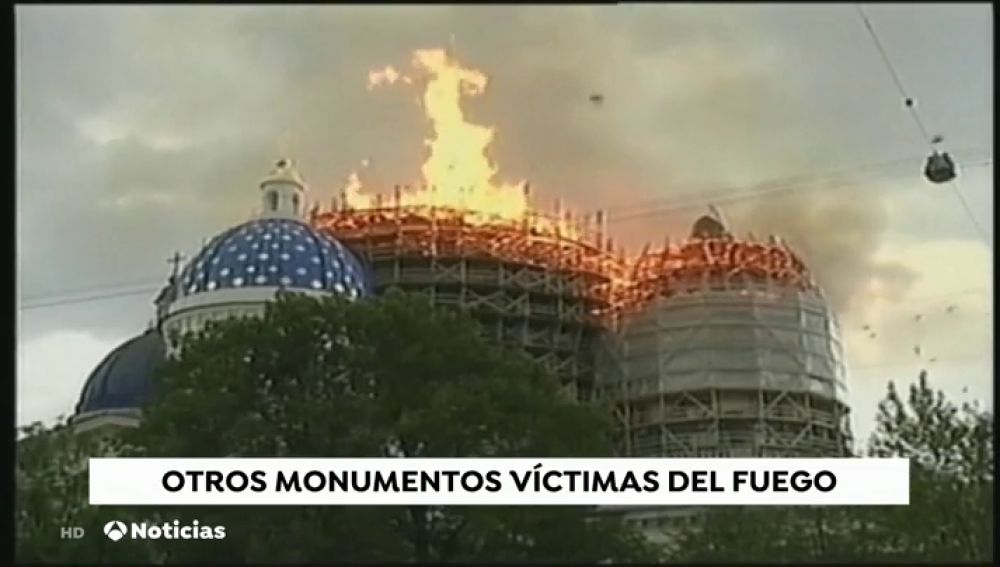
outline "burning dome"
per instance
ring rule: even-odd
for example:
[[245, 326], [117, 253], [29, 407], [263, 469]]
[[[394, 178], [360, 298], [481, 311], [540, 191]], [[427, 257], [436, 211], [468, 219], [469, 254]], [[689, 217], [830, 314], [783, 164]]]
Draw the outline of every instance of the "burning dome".
[[492, 127], [468, 122], [461, 104], [464, 98], [483, 95], [489, 80], [486, 75], [455, 60], [445, 49], [415, 50], [409, 69], [384, 68], [369, 73], [368, 88], [395, 84], [410, 85], [422, 89], [421, 106], [432, 129], [424, 142], [427, 152], [418, 184], [396, 186], [387, 191], [365, 186], [357, 172], [351, 173], [338, 201], [328, 210], [316, 210], [310, 219], [313, 226], [341, 242], [371, 265], [375, 295], [393, 287], [426, 295], [434, 305], [468, 311], [480, 322], [483, 334], [503, 344], [516, 345], [557, 376], [568, 396], [587, 401], [593, 396], [593, 347], [602, 329], [599, 318], [609, 310], [607, 291], [623, 269], [604, 233], [604, 214], [577, 219], [558, 202], [553, 215], [533, 209], [527, 182], [505, 182], [488, 152], [496, 130]]
[[603, 365], [603, 393], [615, 406], [622, 424], [619, 442], [623, 455], [646, 457], [809, 457], [846, 455], [851, 442], [841, 339], [837, 319], [800, 257], [775, 236], [764, 242], [734, 238], [717, 218], [706, 216], [695, 222], [690, 239], [641, 255], [635, 262], [632, 280], [623, 292], [621, 317], [616, 335], [609, 340], [609, 356]]

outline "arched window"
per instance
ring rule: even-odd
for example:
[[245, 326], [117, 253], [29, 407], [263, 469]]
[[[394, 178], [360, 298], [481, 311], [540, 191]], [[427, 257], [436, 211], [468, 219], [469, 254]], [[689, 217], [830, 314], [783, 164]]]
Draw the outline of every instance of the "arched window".
[[273, 211], [277, 209], [278, 205], [278, 195], [275, 191], [268, 192], [268, 200], [269, 208]]
[[292, 196], [293, 210], [297, 213], [299, 209], [299, 197], [297, 194], [293, 194]]

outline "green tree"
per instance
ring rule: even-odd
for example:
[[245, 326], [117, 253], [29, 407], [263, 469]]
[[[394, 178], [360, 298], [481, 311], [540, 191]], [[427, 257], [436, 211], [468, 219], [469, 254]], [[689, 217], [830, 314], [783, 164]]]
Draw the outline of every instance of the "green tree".
[[[182, 338], [181, 355], [166, 362], [158, 375], [158, 400], [146, 409], [140, 426], [121, 435], [131, 455], [162, 457], [592, 457], [611, 455], [611, 422], [603, 411], [567, 400], [551, 376], [519, 351], [502, 348], [481, 338], [477, 324], [461, 313], [432, 308], [424, 299], [391, 293], [377, 301], [352, 303], [333, 298], [316, 299], [293, 295], [279, 297], [260, 318], [224, 321]], [[287, 562], [308, 561], [579, 561], [656, 559], [642, 538], [613, 519], [594, 519], [585, 509], [560, 507], [183, 507], [146, 510], [146, 517], [227, 526], [227, 537], [221, 541], [169, 541], [155, 545], [167, 561]]]
[[994, 431], [993, 414], [967, 403], [957, 406], [929, 386], [926, 372], [921, 372], [916, 383], [911, 385], [906, 400], [900, 397], [894, 384], [890, 383], [886, 397], [879, 405], [878, 426], [870, 441], [869, 453], [874, 456], [897, 456], [911, 459], [911, 507], [888, 509], [884, 512], [882, 531], [892, 542], [892, 550], [906, 559], [931, 559], [945, 561], [985, 561], [993, 556], [993, 515]]
[[886, 397], [878, 404], [877, 427], [869, 441], [868, 455], [874, 457], [901, 457], [911, 459], [910, 506], [900, 507], [864, 507], [728, 508], [709, 511], [691, 528], [681, 532], [679, 557], [685, 560], [783, 562], [834, 561], [931, 561], [935, 562], [988, 561], [993, 557], [993, 414], [968, 404], [957, 406], [929, 386], [926, 372], [922, 372], [904, 400], [893, 383], [888, 384]]
[[[87, 434], [75, 434], [61, 418], [53, 427], [46, 427], [39, 423], [20, 428], [16, 447], [15, 474], [16, 482], [15, 505], [16, 555], [21, 562], [45, 562], [76, 563], [85, 558], [93, 562], [110, 563], [116, 562], [137, 563], [152, 560], [150, 549], [128, 540], [113, 542], [103, 536], [103, 525], [110, 520], [131, 521], [134, 511], [125, 509], [100, 509], [87, 505], [87, 459], [92, 456], [114, 453], [116, 446], [114, 440]], [[84, 528], [85, 537], [78, 539], [62, 539], [62, 528]]]

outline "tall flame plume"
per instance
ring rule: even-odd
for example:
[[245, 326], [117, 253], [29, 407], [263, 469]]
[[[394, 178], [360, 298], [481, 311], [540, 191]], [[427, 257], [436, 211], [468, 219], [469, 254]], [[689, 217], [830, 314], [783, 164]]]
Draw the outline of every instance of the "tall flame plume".
[[[412, 65], [424, 88], [421, 100], [423, 109], [432, 126], [432, 137], [424, 141], [430, 152], [421, 169], [423, 186], [399, 192], [398, 198], [400, 206], [441, 207], [467, 211], [482, 219], [519, 220], [529, 213], [526, 183], [507, 183], [498, 180], [498, 169], [487, 153], [496, 131], [491, 127], [474, 124], [467, 120], [461, 105], [463, 98], [482, 95], [488, 84], [488, 77], [479, 70], [463, 67], [442, 48], [414, 51]], [[343, 192], [347, 205], [352, 208], [370, 208], [376, 204], [375, 195], [365, 192], [357, 172], [352, 172]], [[416, 79], [403, 73], [391, 66], [369, 72], [368, 90], [387, 85], [417, 83]]]

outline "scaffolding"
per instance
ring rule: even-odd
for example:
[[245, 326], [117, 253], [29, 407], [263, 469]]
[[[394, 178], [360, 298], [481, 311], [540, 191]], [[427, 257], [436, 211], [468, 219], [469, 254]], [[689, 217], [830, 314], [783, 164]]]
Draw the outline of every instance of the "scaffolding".
[[836, 319], [799, 258], [781, 242], [737, 241], [725, 235], [714, 238], [695, 238], [639, 257], [630, 282], [618, 292], [619, 315], [599, 354], [600, 396], [613, 406], [619, 425], [619, 453], [639, 457], [821, 457], [846, 455], [851, 445], [842, 350]]
[[[842, 350], [836, 319], [801, 259], [780, 240], [734, 240], [719, 219], [700, 218], [690, 239], [642, 253], [628, 263], [605, 234], [602, 214], [593, 223], [571, 224], [530, 211], [517, 220], [492, 218], [459, 209], [401, 206], [397, 197], [395, 206], [356, 210], [343, 207], [313, 214], [312, 222], [369, 262], [377, 294], [393, 287], [426, 295], [434, 305], [455, 307], [471, 312], [494, 341], [521, 348], [559, 377], [571, 396], [607, 408], [617, 420], [617, 454], [635, 457], [821, 457], [849, 455], [851, 444]], [[670, 509], [601, 509], [639, 523], [652, 538], [671, 540], [671, 526], [697, 519], [697, 508]]]
[[313, 212], [312, 224], [332, 236], [370, 263], [376, 294], [394, 287], [427, 296], [431, 304], [465, 309], [479, 321], [488, 336], [501, 344], [518, 346], [556, 375], [575, 398], [611, 407], [619, 422], [619, 453], [628, 456], [736, 457], [743, 456], [837, 456], [846, 454], [851, 444], [842, 351], [836, 320], [801, 259], [781, 241], [736, 240], [724, 232], [701, 234], [626, 262], [604, 234], [602, 223], [570, 225], [531, 212], [516, 220], [491, 218], [460, 209], [397, 205], [364, 209], [337, 208]]
[[432, 305], [454, 307], [469, 312], [478, 320], [488, 337], [500, 343], [520, 347], [562, 381], [567, 393], [580, 401], [593, 401], [596, 376], [594, 357], [612, 311], [612, 288], [625, 278], [625, 268], [621, 256], [611, 252], [612, 245], [604, 238], [600, 222], [595, 229], [581, 224], [569, 228], [533, 212], [519, 220], [487, 219], [464, 210], [399, 205], [358, 210], [344, 208], [313, 212], [311, 224], [334, 237], [370, 264], [377, 295], [393, 287], [427, 296]]

